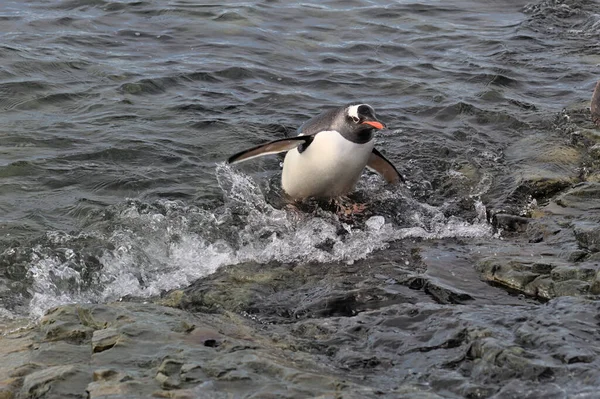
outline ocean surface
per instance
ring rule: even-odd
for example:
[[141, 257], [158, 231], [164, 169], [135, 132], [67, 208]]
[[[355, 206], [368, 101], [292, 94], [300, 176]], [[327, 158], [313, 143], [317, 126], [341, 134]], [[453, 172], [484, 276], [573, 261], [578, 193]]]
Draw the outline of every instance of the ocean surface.
[[[586, 108], [600, 70], [600, 4], [596, 1], [398, 1], [368, 0], [312, 2], [259, 1], [203, 2], [186, 1], [4, 0], [0, 4], [0, 318], [39, 317], [48, 309], [59, 304], [115, 301], [123, 298], [156, 296], [169, 289], [182, 288], [224, 266], [245, 262], [350, 263], [384, 251], [400, 240], [428, 241], [452, 238], [478, 241], [476, 250], [487, 254], [502, 246], [503, 232], [493, 227], [486, 214], [505, 205], [507, 196], [516, 189], [505, 177], [556, 140], [553, 122], [565, 107]], [[251, 146], [290, 135], [305, 121], [323, 110], [356, 101], [371, 104], [389, 129], [378, 133], [376, 145], [404, 174], [408, 184], [389, 188], [379, 177], [365, 172], [355, 195], [372, 203], [369, 216], [359, 223], [344, 223], [326, 209], [297, 216], [279, 205], [281, 157], [271, 156], [233, 167], [223, 164], [229, 155]], [[440, 263], [447, 285], [465, 285], [464, 264]], [[502, 292], [473, 279], [490, 302]], [[440, 260], [455, 251], [438, 248]]]

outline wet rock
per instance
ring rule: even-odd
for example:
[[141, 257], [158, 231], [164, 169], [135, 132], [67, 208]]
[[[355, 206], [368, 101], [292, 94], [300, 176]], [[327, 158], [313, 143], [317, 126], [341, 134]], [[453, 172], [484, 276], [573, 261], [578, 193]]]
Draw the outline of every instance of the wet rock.
[[595, 295], [600, 295], [600, 272], [598, 272], [591, 283], [589, 290], [590, 294]]
[[[481, 396], [490, 397], [505, 392], [506, 381], [530, 387], [532, 392], [547, 393], [546, 381], [561, 385], [570, 383], [576, 375], [584, 375], [573, 392], [583, 392], [600, 383], [600, 351], [594, 343], [600, 338], [595, 323], [600, 310], [600, 303], [582, 298], [559, 298], [542, 305], [510, 306], [433, 303], [379, 302], [379, 307], [363, 310], [352, 316], [314, 313], [312, 318], [285, 319], [267, 326], [257, 321], [267, 317], [268, 308], [278, 301], [278, 296], [265, 296], [265, 307], [257, 308], [253, 317], [243, 317], [227, 311], [217, 314], [189, 313], [152, 304], [124, 303], [85, 306], [85, 311], [101, 326], [111, 326], [96, 331], [95, 336], [115, 337], [115, 333], [131, 338], [117, 341], [111, 349], [95, 352], [91, 350], [94, 340], [72, 344], [67, 332], [64, 341], [44, 342], [46, 325], [42, 325], [19, 334], [0, 337], [0, 351], [11, 338], [23, 343], [18, 352], [22, 367], [12, 368], [13, 378], [0, 364], [0, 386], [8, 397], [148, 398], [307, 397], [381, 398], [429, 398]], [[87, 359], [47, 356], [32, 366], [27, 363], [39, 343], [79, 346], [87, 349]], [[70, 322], [78, 313], [76, 305], [62, 307], [46, 320], [51, 323]], [[567, 283], [574, 274], [568, 270], [556, 270], [554, 274]], [[560, 266], [556, 266], [549, 271], [547, 267], [529, 267], [537, 273], [551, 272]], [[420, 298], [432, 298], [419, 289]], [[182, 324], [195, 327], [181, 330]], [[11, 365], [18, 364], [14, 353]], [[219, 345], [206, 345], [211, 340]], [[82, 327], [72, 324], [74, 331]]]
[[574, 231], [575, 236], [580, 246], [593, 252], [596, 252], [600, 251], [600, 223], [582, 222], [578, 222], [575, 224]]
[[89, 383], [86, 389], [90, 399], [111, 396], [120, 397], [136, 397], [136, 393], [140, 391], [140, 383], [135, 381], [133, 377], [125, 372], [121, 372], [115, 369], [109, 368], [105, 369], [98, 369], [93, 372], [93, 381]]
[[531, 296], [548, 299], [563, 295], [572, 296], [594, 295], [599, 291], [597, 280], [600, 243], [600, 183], [583, 182], [565, 190], [546, 204], [538, 208], [536, 217], [528, 221], [524, 234], [530, 245], [519, 244], [519, 235], [505, 236], [511, 240], [507, 240], [494, 256], [483, 256], [477, 262], [476, 269], [481, 272], [484, 279]]
[[202, 368], [202, 365], [197, 363], [187, 363], [181, 366], [180, 372], [181, 378], [184, 382], [196, 382], [207, 381], [208, 379]]
[[44, 328], [45, 338], [46, 341], [59, 341], [63, 340], [75, 344], [87, 342], [91, 339], [94, 329], [81, 323], [77, 309], [67, 309], [60, 307], [48, 312], [41, 320], [41, 324]]
[[482, 274], [486, 280], [501, 283], [511, 288], [518, 289], [528, 293], [526, 286], [540, 276], [540, 269], [552, 269], [554, 265], [543, 265], [532, 263], [530, 260], [521, 258], [500, 258], [495, 257], [483, 259], [479, 262], [476, 267]]
[[570, 262], [580, 262], [584, 260], [588, 255], [589, 254], [587, 251], [583, 250], [574, 250], [572, 251], [568, 251], [568, 253], [564, 254], [563, 258], [569, 261]]
[[[528, 170], [527, 172], [519, 171], [515, 175], [511, 175], [500, 180], [497, 184], [502, 185], [504, 194], [494, 198], [484, 197], [485, 202], [489, 205], [493, 213], [497, 213], [503, 215], [509, 215], [531, 217], [537, 210], [529, 208], [532, 201], [538, 204], [542, 204], [579, 181], [579, 179], [572, 174], [568, 175], [561, 173], [540, 169], [538, 170]], [[501, 219], [500, 223], [506, 222], [510, 232], [511, 230], [521, 231], [524, 227], [523, 220], [509, 218]]]
[[193, 388], [187, 389], [163, 390], [155, 391], [152, 396], [156, 398], [179, 399], [228, 399], [232, 396], [223, 392], [219, 392], [213, 383], [203, 383]]
[[32, 355], [30, 360], [34, 364], [58, 365], [63, 364], [66, 362], [76, 363], [85, 362], [89, 359], [89, 347], [86, 345], [74, 345], [71, 343], [63, 341], [56, 342], [43, 342], [36, 344], [36, 350]]
[[92, 352], [95, 353], [101, 352], [112, 348], [117, 342], [119, 335], [116, 329], [112, 328], [108, 328], [94, 331], [92, 338]]
[[[119, 303], [112, 305], [90, 305], [85, 307], [86, 313], [96, 321], [96, 326], [111, 326], [95, 331], [90, 341], [73, 343], [69, 332], [65, 327], [62, 341], [44, 342], [47, 324], [70, 325], [73, 332], [83, 328], [72, 320], [79, 314], [80, 306], [59, 307], [45, 318], [45, 323], [27, 333], [29, 343], [10, 364], [23, 364], [14, 384], [5, 384], [7, 395], [20, 395], [24, 397], [85, 397], [146, 398], [152, 395], [163, 397], [208, 397], [251, 395], [261, 396], [273, 394], [288, 397], [306, 396], [315, 397], [326, 394], [336, 388], [360, 391], [359, 387], [335, 373], [318, 373], [322, 367], [319, 359], [314, 359], [308, 354], [290, 352], [284, 348], [288, 345], [272, 345], [270, 339], [255, 328], [254, 323], [243, 325], [249, 319], [241, 319], [231, 314], [218, 316], [208, 315], [195, 316], [179, 310], [153, 305]], [[35, 352], [34, 346], [42, 344], [60, 348], [64, 345], [71, 346], [80, 355], [76, 357], [56, 356], [57, 350], [47, 352], [34, 367], [24, 367]], [[226, 385], [204, 385], [212, 381], [227, 382]], [[373, 397], [371, 389], [364, 390], [366, 397]], [[0, 349], [5, 342], [7, 338], [0, 338]], [[181, 330], [182, 324], [195, 327]], [[220, 334], [218, 330], [226, 331], [228, 335]], [[89, 318], [79, 322], [88, 324]], [[125, 335], [128, 339], [114, 339]], [[9, 376], [0, 374], [0, 378]]]
[[[185, 290], [180, 302], [181, 309], [197, 311], [225, 311], [242, 312], [249, 315], [261, 313], [261, 322], [267, 323], [274, 319], [281, 318], [294, 320], [304, 318], [340, 315], [351, 316], [371, 306], [377, 306], [387, 301], [412, 301], [406, 294], [383, 289], [378, 277], [371, 275], [369, 261], [360, 261], [351, 266], [346, 264], [331, 264], [327, 269], [320, 265], [263, 265], [256, 263], [247, 263], [220, 269], [214, 274], [193, 284]], [[389, 281], [384, 286], [406, 283], [411, 272], [387, 261], [379, 271]], [[366, 279], [378, 280], [378, 284], [358, 285]], [[268, 301], [276, 301], [276, 305], [270, 305]]]
[[[13, 371], [9, 373], [10, 377], [23, 377], [36, 371], [43, 367], [40, 365], [33, 363], [25, 363], [23, 364], [22, 364], [17, 367], [15, 367]], [[29, 350], [32, 347], [28, 347]]]
[[[600, 211], [600, 203], [597, 198], [600, 198], [600, 183], [581, 183], [562, 194], [556, 199], [556, 204], [563, 208], [563, 212], [567, 212], [574, 216], [589, 216], [589, 212], [594, 211]], [[560, 210], [556, 210], [558, 214], [560, 214]]]
[[122, 380], [123, 378], [121, 374], [117, 371], [109, 368], [110, 369], [99, 369], [94, 371], [93, 374], [93, 381], [95, 382], [99, 381]]
[[[366, 343], [370, 356], [367, 362], [349, 364], [374, 367], [378, 374], [397, 372], [400, 378], [405, 375], [402, 370], [409, 369], [417, 373], [429, 358], [438, 360], [439, 374], [429, 371], [430, 383], [434, 385], [439, 383], [452, 392], [463, 395], [479, 389], [487, 395], [493, 394], [488, 387], [498, 381], [517, 379], [535, 382], [569, 377], [564, 365], [573, 364], [566, 360], [557, 365], [552, 359], [566, 359], [565, 353], [573, 355], [572, 359], [577, 359], [580, 354], [583, 359], [597, 358], [598, 351], [586, 345], [582, 352], [575, 341], [566, 345], [565, 339], [570, 329], [560, 320], [570, 306], [559, 305], [560, 311], [555, 310], [559, 301], [531, 314], [532, 309], [525, 308], [512, 314], [494, 312], [493, 307], [483, 310], [485, 316], [476, 316], [469, 311], [451, 311], [438, 305], [417, 306], [411, 305], [400, 305], [387, 308], [384, 312], [376, 311], [358, 315], [360, 330], [350, 330], [341, 326], [347, 326], [347, 320], [338, 318], [329, 321], [331, 335], [345, 337], [343, 347], [356, 348]], [[469, 374], [477, 382], [487, 385], [487, 389], [468, 383], [458, 374], [452, 384], [448, 384], [448, 375], [454, 370]], [[540, 334], [541, 323], [546, 327], [554, 326], [555, 337], [545, 338], [547, 334]], [[338, 349], [336, 357], [348, 365], [349, 353]], [[492, 324], [505, 326], [502, 333], [488, 325], [486, 319], [496, 320]], [[313, 336], [314, 341], [333, 342], [322, 331], [320, 336]], [[586, 333], [582, 340], [590, 339], [589, 334], [597, 335], [594, 328]], [[471, 317], [482, 317], [479, 323], [472, 323]], [[513, 326], [520, 326], [518, 334], [514, 335]], [[403, 369], [395, 369], [394, 364], [404, 364]], [[422, 340], [416, 337], [430, 336], [429, 340]], [[426, 328], [415, 335], [414, 330]], [[368, 321], [373, 317], [381, 322]], [[360, 359], [357, 353], [350, 358]], [[317, 321], [306, 321], [301, 324], [313, 323]], [[416, 359], [412, 353], [420, 353]], [[430, 335], [422, 334], [429, 329]], [[303, 331], [316, 331], [313, 329], [303, 329]], [[594, 353], [590, 358], [590, 349]]]
[[432, 297], [437, 303], [454, 304], [461, 304], [474, 299], [472, 296], [467, 293], [445, 285], [432, 281], [427, 281], [423, 288], [424, 292]]
[[186, 289], [182, 298], [180, 298], [179, 304], [182, 308], [213, 312], [222, 309], [237, 311], [247, 308], [255, 298], [260, 297], [267, 292], [271, 292], [284, 282], [289, 281], [291, 271], [283, 267], [267, 267], [257, 264], [246, 264], [238, 266], [222, 268], [206, 280], [201, 280], [192, 287]]
[[527, 383], [517, 380], [515, 380], [508, 384], [499, 392], [491, 397], [491, 399], [510, 399], [512, 398], [527, 399], [545, 398], [550, 399], [560, 399], [565, 397], [563, 388], [551, 383], [547, 383], [542, 386], [539, 384], [529, 382]]
[[591, 156], [596, 159], [600, 159], [600, 144], [594, 144], [596, 145], [591, 146], [588, 151]]
[[552, 242], [565, 228], [554, 221], [550, 218], [542, 218], [540, 219], [530, 220], [525, 231], [525, 235], [529, 243]]
[[580, 296], [594, 293], [596, 289], [595, 281], [600, 267], [596, 262], [582, 262], [575, 266], [571, 263], [560, 259], [554, 258], [544, 261], [533, 260], [531, 257], [515, 256], [502, 257], [496, 256], [482, 259], [476, 264], [476, 269], [481, 272], [484, 279], [522, 292], [529, 295], [545, 299], [549, 299], [559, 296]]
[[203, 326], [193, 327], [195, 328], [184, 331], [185, 335], [184, 341], [195, 344], [200, 345], [211, 348], [216, 348], [222, 345], [225, 341], [225, 336], [218, 332], [214, 329]]
[[[483, 197], [484, 201], [488, 207], [498, 213], [522, 216], [531, 216], [535, 210], [529, 206], [534, 200], [538, 205], [542, 205], [581, 180], [581, 167], [586, 158], [585, 154], [586, 150], [575, 145], [566, 145], [564, 138], [557, 134], [552, 136], [533, 131], [505, 149], [505, 162], [508, 167], [506, 174], [494, 180], [491, 184], [491, 188]], [[519, 225], [509, 224], [510, 227], [520, 227]]]
[[591, 116], [592, 120], [596, 125], [600, 126], [600, 82], [598, 82], [595, 87], [595, 89], [592, 96], [590, 107], [591, 111]]
[[511, 232], [522, 232], [526, 231], [528, 224], [530, 220], [529, 218], [508, 214], [504, 214], [498, 213], [493, 216], [492, 222], [495, 227], [504, 231]]
[[145, 386], [141, 382], [135, 381], [129, 381], [121, 383], [110, 381], [106, 382], [92, 382], [86, 387], [87, 399], [104, 398], [110, 397], [117, 398], [128, 398], [137, 399], [148, 398], [147, 394], [139, 394], [145, 391]]
[[600, 268], [600, 266], [593, 264], [587, 264], [582, 266], [566, 265], [558, 266], [553, 268], [550, 272], [550, 276], [554, 281], [559, 282], [571, 280], [580, 280], [589, 281], [593, 280], [597, 273]]
[[52, 397], [60, 397], [61, 392], [66, 395], [70, 392], [81, 392], [77, 397], [85, 398], [84, 392], [87, 382], [87, 378], [83, 372], [72, 365], [61, 365], [46, 368], [32, 373], [26, 376], [24, 380], [20, 395], [25, 398], [31, 398], [48, 397], [46, 394], [51, 390]]
[[167, 294], [162, 298], [160, 300], [156, 301], [156, 303], [164, 306], [175, 307], [179, 307], [180, 305], [181, 300], [184, 296], [184, 292], [181, 290], [173, 290]]
[[12, 399], [16, 397], [14, 392], [18, 392], [20, 384], [20, 380], [16, 378], [7, 379], [0, 382], [0, 399]]
[[181, 385], [180, 380], [180, 375], [182, 367], [184, 363], [183, 361], [167, 358], [162, 362], [157, 371], [155, 378], [160, 384], [162, 388], [167, 388], [171, 389], [176, 388], [180, 388]]
[[553, 290], [557, 295], [564, 296], [576, 296], [587, 295], [590, 291], [590, 284], [584, 281], [578, 280], [567, 280], [569, 281], [557, 282], [553, 282]]
[[561, 176], [543, 171], [537, 171], [523, 176], [519, 180], [519, 184], [513, 195], [514, 196], [522, 198], [532, 197], [541, 200], [546, 199], [560, 192], [569, 187], [579, 180], [573, 176]]

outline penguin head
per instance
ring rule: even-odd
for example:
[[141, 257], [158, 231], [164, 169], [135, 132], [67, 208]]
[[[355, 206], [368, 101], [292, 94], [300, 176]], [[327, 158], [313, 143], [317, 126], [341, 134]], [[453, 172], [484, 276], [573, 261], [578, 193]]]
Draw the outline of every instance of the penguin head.
[[383, 129], [387, 126], [378, 119], [373, 108], [367, 104], [353, 104], [346, 107], [345, 108], [343, 113], [344, 121], [343, 123], [344, 127], [341, 132], [343, 136], [352, 141], [358, 143], [364, 143], [369, 141], [372, 139], [374, 130], [379, 130]]
[[352, 125], [356, 128], [361, 129], [376, 129], [380, 130], [386, 127], [376, 116], [374, 109], [370, 105], [366, 104], [356, 104], [347, 106], [345, 110], [346, 118], [347, 122]]

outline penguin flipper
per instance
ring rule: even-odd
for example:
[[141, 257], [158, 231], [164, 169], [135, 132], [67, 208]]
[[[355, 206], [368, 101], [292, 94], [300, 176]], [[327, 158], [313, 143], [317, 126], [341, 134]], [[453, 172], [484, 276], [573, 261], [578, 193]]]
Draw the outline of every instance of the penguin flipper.
[[378, 150], [374, 148], [371, 153], [367, 164], [368, 168], [382, 176], [387, 182], [391, 184], [395, 184], [399, 182], [405, 182], [405, 180], [401, 174], [397, 170], [394, 165], [381, 154]]
[[226, 163], [233, 164], [259, 157], [274, 154], [291, 150], [303, 144], [309, 145], [313, 138], [310, 136], [296, 136], [289, 138], [281, 139], [262, 144], [240, 152], [230, 157]]

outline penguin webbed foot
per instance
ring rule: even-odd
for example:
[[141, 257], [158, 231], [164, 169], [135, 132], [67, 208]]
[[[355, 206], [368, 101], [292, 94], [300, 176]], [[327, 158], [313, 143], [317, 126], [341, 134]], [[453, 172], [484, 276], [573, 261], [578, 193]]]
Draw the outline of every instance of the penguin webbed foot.
[[283, 207], [287, 211], [289, 211], [294, 214], [302, 214], [315, 216], [325, 216], [328, 212], [336, 215], [340, 221], [347, 223], [355, 224], [372, 215], [369, 202], [365, 202], [345, 196], [335, 197], [336, 198], [327, 199], [307, 198], [307, 199], [291, 201]]
[[348, 221], [353, 221], [353, 216], [363, 215], [368, 208], [368, 203], [358, 203], [349, 198], [345, 196], [341, 196], [332, 199], [331, 201], [336, 210], [335, 214], [336, 213], [341, 220]]

